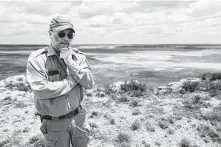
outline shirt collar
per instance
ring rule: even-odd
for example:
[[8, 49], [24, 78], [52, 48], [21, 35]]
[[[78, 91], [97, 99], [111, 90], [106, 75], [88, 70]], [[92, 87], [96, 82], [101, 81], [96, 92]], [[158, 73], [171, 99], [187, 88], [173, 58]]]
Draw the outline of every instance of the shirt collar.
[[47, 56], [57, 55], [57, 54], [51, 44], [50, 46], [49, 44], [48, 49]]

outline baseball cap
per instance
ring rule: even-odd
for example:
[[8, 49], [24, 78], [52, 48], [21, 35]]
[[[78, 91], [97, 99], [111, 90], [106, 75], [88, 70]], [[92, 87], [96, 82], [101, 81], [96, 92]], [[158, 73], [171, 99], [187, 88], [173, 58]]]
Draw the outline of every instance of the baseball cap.
[[51, 21], [50, 22], [50, 31], [54, 30], [59, 31], [61, 31], [69, 28], [73, 30], [74, 34], [75, 32], [75, 31], [73, 27], [73, 25], [69, 16], [63, 15], [58, 15], [54, 17], [53, 17]]

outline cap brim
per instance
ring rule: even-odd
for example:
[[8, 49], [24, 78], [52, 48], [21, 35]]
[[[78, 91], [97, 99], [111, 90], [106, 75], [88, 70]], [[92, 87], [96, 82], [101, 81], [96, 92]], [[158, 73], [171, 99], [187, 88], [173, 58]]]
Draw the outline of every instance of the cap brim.
[[65, 30], [66, 29], [70, 29], [74, 32], [76, 31], [74, 30], [72, 25], [66, 24], [67, 25], [58, 26], [54, 28], [54, 30], [59, 31]]

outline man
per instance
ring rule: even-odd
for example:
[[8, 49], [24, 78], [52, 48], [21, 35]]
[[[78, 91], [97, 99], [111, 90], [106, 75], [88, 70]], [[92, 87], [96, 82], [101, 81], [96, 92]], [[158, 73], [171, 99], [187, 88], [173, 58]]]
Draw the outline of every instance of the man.
[[42, 123], [40, 128], [45, 138], [47, 147], [69, 147], [71, 142], [73, 147], [86, 147], [89, 141], [89, 126], [86, 122], [85, 118], [86, 112], [81, 106], [81, 103], [83, 99], [83, 95], [82, 88], [91, 89], [94, 84], [94, 78], [84, 54], [75, 48], [71, 48], [70, 46], [75, 34], [75, 31], [70, 19], [66, 16], [56, 16], [51, 20], [49, 34], [51, 42], [49, 46], [31, 53], [28, 59], [27, 66], [27, 80], [31, 87], [34, 93], [35, 105], [38, 112], [41, 118]]

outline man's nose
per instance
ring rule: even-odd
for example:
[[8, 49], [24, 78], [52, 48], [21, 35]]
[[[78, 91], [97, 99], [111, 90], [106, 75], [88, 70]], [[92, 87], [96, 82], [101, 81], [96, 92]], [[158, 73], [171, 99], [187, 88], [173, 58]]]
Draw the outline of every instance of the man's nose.
[[64, 37], [64, 40], [69, 41], [69, 39], [67, 35], [67, 33]]

